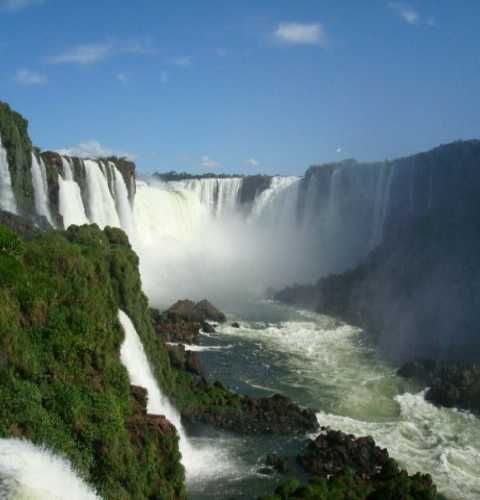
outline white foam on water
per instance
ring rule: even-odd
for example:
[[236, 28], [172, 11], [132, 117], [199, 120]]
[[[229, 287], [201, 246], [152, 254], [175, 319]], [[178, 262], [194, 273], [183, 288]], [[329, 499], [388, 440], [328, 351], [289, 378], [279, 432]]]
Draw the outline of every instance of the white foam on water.
[[101, 500], [97, 493], [81, 479], [67, 460], [54, 454], [46, 448], [36, 446], [26, 440], [12, 439], [0, 439], [0, 498], [7, 500]]
[[[379, 446], [387, 448], [391, 456], [410, 472], [429, 472], [442, 493], [452, 500], [472, 500], [480, 497], [480, 420], [472, 414], [454, 409], [439, 408], [426, 401], [424, 392], [414, 394], [405, 391], [409, 384], [395, 374], [395, 368], [381, 359], [373, 349], [363, 343], [360, 330], [346, 325], [340, 325], [330, 319], [316, 314], [299, 311], [305, 320], [282, 322], [262, 329], [261, 324], [244, 322], [240, 330], [227, 325], [218, 325], [216, 334], [247, 339], [256, 344], [260, 343], [268, 352], [286, 354], [281, 358], [286, 370], [282, 380], [268, 381], [274, 391], [276, 383], [281, 383], [282, 390], [289, 386], [291, 396], [295, 398], [296, 387], [309, 393], [307, 405], [324, 409], [317, 414], [319, 424], [360, 436], [371, 435]], [[263, 386], [262, 381], [253, 380], [251, 385]]]

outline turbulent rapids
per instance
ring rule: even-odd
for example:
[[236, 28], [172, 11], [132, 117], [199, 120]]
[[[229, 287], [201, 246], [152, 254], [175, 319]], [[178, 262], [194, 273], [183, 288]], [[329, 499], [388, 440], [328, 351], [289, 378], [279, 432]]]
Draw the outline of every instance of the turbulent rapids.
[[[370, 435], [410, 472], [427, 471], [431, 473], [441, 493], [453, 500], [474, 499], [480, 496], [480, 481], [478, 474], [480, 463], [480, 421], [473, 415], [453, 409], [439, 409], [425, 401], [423, 393], [395, 375], [395, 367], [382, 360], [358, 330], [347, 325], [340, 325], [327, 317], [262, 303], [251, 316], [255, 321], [242, 321], [240, 330], [229, 326], [219, 327], [217, 334], [203, 337], [202, 346], [215, 346], [214, 350], [204, 350], [198, 354], [212, 370], [211, 376], [252, 395], [266, 395], [279, 391], [306, 405], [321, 409], [317, 415], [320, 424], [360, 436]], [[258, 455], [249, 455], [250, 468], [237, 485], [231, 484], [231, 494], [244, 490], [249, 481], [254, 481], [256, 464], [265, 451], [259, 443]], [[242, 457], [241, 445], [237, 444], [236, 452]], [[199, 492], [197, 497], [206, 498]]]

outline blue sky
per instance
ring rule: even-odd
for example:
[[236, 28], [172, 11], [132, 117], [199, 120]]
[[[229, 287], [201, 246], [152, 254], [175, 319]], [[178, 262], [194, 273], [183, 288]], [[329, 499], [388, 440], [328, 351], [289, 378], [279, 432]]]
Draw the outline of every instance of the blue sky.
[[403, 2], [379, 0], [91, 0], [0, 0], [0, 97], [29, 118], [32, 141], [43, 149], [64, 149], [87, 154], [108, 151], [132, 154], [142, 172], [171, 170], [301, 174], [309, 165], [351, 157], [361, 160], [392, 158], [420, 151], [456, 139], [480, 138], [480, 2], [473, 0], [430, 0]]

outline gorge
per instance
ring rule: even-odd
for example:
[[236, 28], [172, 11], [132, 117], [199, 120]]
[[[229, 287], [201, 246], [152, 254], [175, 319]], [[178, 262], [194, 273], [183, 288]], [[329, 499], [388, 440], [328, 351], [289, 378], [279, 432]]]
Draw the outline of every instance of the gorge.
[[[0, 102], [0, 209], [20, 216], [42, 235], [38, 240], [21, 229], [20, 219], [0, 218], [20, 233], [23, 243], [2, 243], [2, 288], [5, 303], [1, 321], [5, 357], [2, 392], [13, 407], [0, 420], [1, 438], [25, 437], [37, 444], [44, 443], [71, 460], [76, 470], [106, 498], [185, 498], [220, 498], [264, 495], [279, 478], [264, 479], [257, 473], [263, 456], [273, 448], [296, 453], [304, 442], [300, 439], [271, 436], [237, 438], [222, 430], [189, 437], [179, 415], [193, 397], [194, 378], [172, 369], [164, 346], [152, 328], [148, 306], [164, 309], [180, 298], [209, 299], [227, 312], [228, 321], [215, 327], [216, 333], [200, 335], [199, 345], [189, 345], [206, 367], [206, 376], [253, 398], [284, 394], [298, 404], [316, 409], [318, 423], [358, 435], [370, 434], [410, 473], [429, 472], [447, 499], [475, 498], [480, 492], [477, 470], [480, 447], [479, 422], [475, 415], [434, 406], [426, 401], [420, 386], [396, 376], [397, 362], [427, 355], [464, 361], [475, 359], [478, 300], [478, 237], [480, 141], [455, 142], [403, 159], [363, 164], [350, 160], [309, 168], [303, 177], [263, 176], [194, 176], [169, 172], [138, 179], [134, 163], [124, 158], [82, 159], [32, 147], [25, 119]], [[14, 395], [18, 387], [33, 405], [27, 416], [20, 418]], [[225, 390], [210, 386], [213, 401], [231, 401]], [[17, 445], [0, 440], [0, 457]], [[264, 300], [274, 297], [294, 306], [290, 308]], [[42, 294], [32, 288], [33, 278], [45, 286]], [[82, 499], [96, 497], [87, 487]], [[340, 318], [345, 324], [321, 314]]]

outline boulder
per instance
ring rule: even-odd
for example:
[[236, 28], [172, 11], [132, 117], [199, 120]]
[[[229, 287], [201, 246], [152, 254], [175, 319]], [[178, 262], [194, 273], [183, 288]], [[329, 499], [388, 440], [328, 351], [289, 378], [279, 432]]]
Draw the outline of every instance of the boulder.
[[372, 477], [379, 473], [389, 460], [388, 450], [379, 448], [370, 436], [357, 438], [352, 435], [346, 434], [340, 431], [328, 430], [319, 435], [316, 439], [310, 441], [298, 458], [299, 462], [306, 471], [321, 476], [326, 476], [339, 473], [348, 468], [360, 475], [366, 477]]

